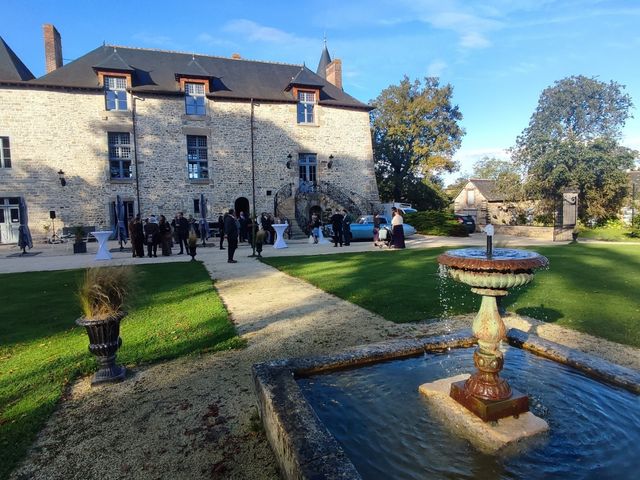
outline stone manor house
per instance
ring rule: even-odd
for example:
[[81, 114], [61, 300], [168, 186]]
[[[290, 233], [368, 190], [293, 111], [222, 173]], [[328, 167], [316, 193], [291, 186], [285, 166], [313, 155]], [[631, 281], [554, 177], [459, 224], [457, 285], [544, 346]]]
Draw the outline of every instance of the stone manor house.
[[254, 199], [257, 213], [268, 212], [290, 219], [295, 231], [305, 230], [311, 214], [345, 208], [355, 215], [373, 212], [379, 203], [374, 167], [369, 121], [370, 107], [343, 92], [341, 60], [331, 60], [325, 45], [316, 73], [305, 66], [246, 60], [235, 54], [230, 58], [145, 49], [103, 45], [63, 66], [61, 36], [53, 25], [43, 25], [47, 74], [37, 79], [0, 36], [0, 243], [16, 242], [20, 217], [19, 202], [22, 197], [28, 206], [29, 226], [36, 241], [42, 239], [55, 211], [57, 229], [79, 225], [101, 230], [114, 228], [116, 196], [124, 202], [126, 216], [164, 214], [170, 220], [177, 211], [201, 217], [201, 194], [206, 200], [206, 215], [211, 222], [229, 208], [250, 213]]

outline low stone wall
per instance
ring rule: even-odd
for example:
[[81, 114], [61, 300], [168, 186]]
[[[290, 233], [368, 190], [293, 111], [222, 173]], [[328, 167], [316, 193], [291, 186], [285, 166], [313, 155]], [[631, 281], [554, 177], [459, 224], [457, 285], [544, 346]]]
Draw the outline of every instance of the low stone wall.
[[[495, 233], [497, 235], [509, 235], [533, 238], [544, 240], [554, 240], [554, 227], [521, 226], [499, 225], [494, 223]], [[569, 234], [569, 240], [572, 238]]]

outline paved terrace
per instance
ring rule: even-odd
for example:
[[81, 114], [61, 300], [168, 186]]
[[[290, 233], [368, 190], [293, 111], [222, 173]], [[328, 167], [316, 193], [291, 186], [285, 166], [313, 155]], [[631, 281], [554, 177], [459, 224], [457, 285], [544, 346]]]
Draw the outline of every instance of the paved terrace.
[[[37, 439], [26, 460], [13, 474], [12, 479], [112, 479], [125, 478], [148, 479], [216, 478], [233, 479], [277, 479], [276, 462], [263, 433], [258, 429], [250, 366], [269, 359], [330, 353], [355, 345], [380, 341], [392, 337], [437, 334], [470, 326], [470, 317], [448, 321], [398, 325], [250, 258], [250, 250], [245, 244], [236, 254], [239, 264], [227, 264], [225, 251], [214, 248], [198, 249], [198, 257], [208, 269], [238, 331], [249, 342], [246, 349], [186, 357], [150, 366], [136, 366], [133, 376], [123, 383], [91, 390], [88, 377], [76, 381]], [[508, 320], [509, 325], [533, 331], [546, 338], [640, 369], [640, 355], [632, 348], [618, 346], [562, 328], [512, 316]], [[0, 272], [76, 268], [94, 265], [95, 244], [89, 244], [89, 255], [73, 255], [67, 245], [33, 248], [41, 255], [24, 258], [6, 258], [13, 250], [0, 250]], [[265, 256], [333, 253], [337, 251], [368, 251], [374, 249], [370, 243], [356, 243], [341, 249], [328, 245], [314, 246], [304, 242], [291, 242], [289, 249], [281, 250], [265, 247]], [[483, 244], [483, 235], [478, 234], [461, 239], [416, 236], [408, 242], [409, 248], [428, 248], [441, 245], [464, 246]], [[127, 253], [114, 253], [114, 260], [98, 263], [102, 265], [188, 261], [188, 255], [135, 260]], [[501, 245], [542, 244], [528, 239], [498, 239]]]

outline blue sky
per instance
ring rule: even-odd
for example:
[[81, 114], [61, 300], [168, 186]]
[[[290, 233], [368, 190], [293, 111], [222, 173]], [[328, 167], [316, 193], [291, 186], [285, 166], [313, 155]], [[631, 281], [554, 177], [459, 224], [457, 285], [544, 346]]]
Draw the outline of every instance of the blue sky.
[[[227, 56], [238, 51], [244, 58], [306, 64], [315, 71], [326, 33], [331, 56], [342, 59], [345, 91], [367, 103], [386, 87], [399, 82], [404, 74], [417, 79], [431, 74], [454, 86], [454, 99], [464, 116], [463, 125], [467, 132], [456, 158], [467, 171], [473, 162], [485, 155], [505, 156], [504, 149], [513, 145], [517, 136], [527, 125], [542, 89], [569, 75], [595, 76], [604, 81], [614, 80], [626, 86], [636, 105], [640, 105], [640, 0], [484, 0], [307, 0], [303, 2], [267, 1], [203, 1], [194, 3], [157, 1], [55, 1], [3, 0], [0, 34], [37, 77], [44, 73], [42, 23], [53, 23], [62, 34], [64, 62], [75, 59], [103, 43]], [[629, 121], [624, 131], [624, 144], [640, 150], [640, 112], [634, 108], [635, 119]]]

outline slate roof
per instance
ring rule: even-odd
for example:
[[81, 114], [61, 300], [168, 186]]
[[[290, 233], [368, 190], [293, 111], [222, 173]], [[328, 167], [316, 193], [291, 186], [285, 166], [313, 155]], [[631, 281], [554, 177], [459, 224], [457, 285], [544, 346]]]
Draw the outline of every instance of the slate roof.
[[327, 82], [320, 78], [305, 66], [303, 66], [298, 72], [291, 80], [287, 88], [294, 86], [312, 87], [323, 88]]
[[504, 195], [497, 191], [496, 184], [494, 180], [484, 179], [468, 179], [486, 199], [488, 202], [499, 201], [504, 201]]
[[10, 82], [19, 81], [27, 81], [35, 78], [31, 72], [0, 36], [0, 81], [6, 81]]
[[321, 78], [326, 78], [326, 68], [332, 61], [326, 45], [325, 43], [318, 66], [316, 72]]
[[320, 86], [320, 105], [339, 106], [369, 110], [373, 108], [347, 94], [302, 65], [263, 62], [167, 51], [103, 45], [42, 77], [24, 83], [35, 86], [100, 89], [95, 69], [101, 67], [107, 70], [117, 70], [117, 66], [132, 74], [132, 88], [133, 92], [183, 95], [176, 81], [176, 75], [193, 76], [209, 76], [211, 80], [209, 98], [248, 99], [292, 103], [296, 101], [288, 89], [296, 76], [301, 75], [297, 81]]

